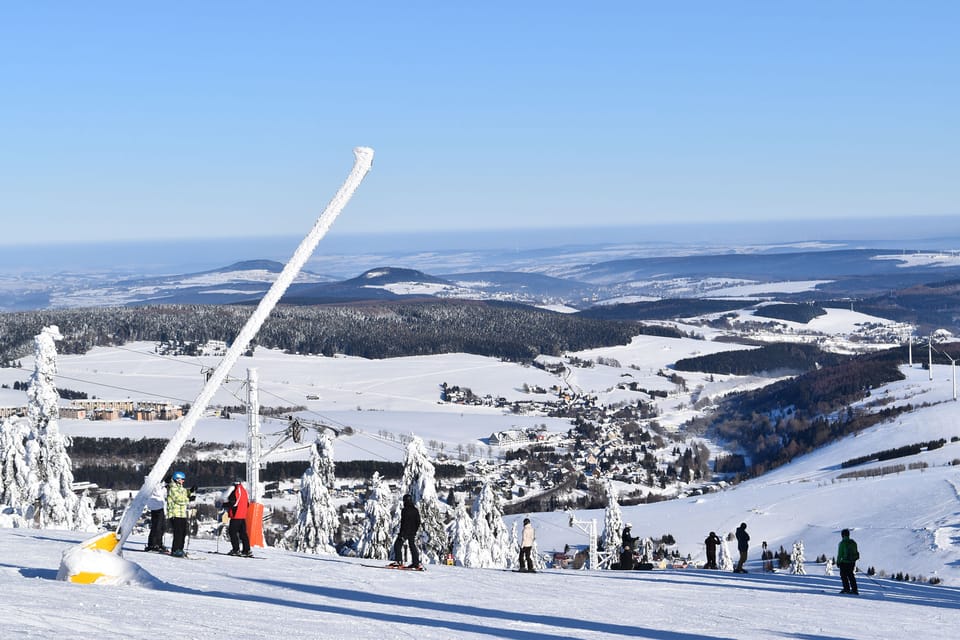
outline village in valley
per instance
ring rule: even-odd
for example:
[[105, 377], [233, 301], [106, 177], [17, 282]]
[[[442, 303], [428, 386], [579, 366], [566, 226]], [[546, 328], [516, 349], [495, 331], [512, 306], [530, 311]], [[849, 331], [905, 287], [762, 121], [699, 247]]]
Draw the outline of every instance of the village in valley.
[[[437, 409], [498, 415], [489, 423], [498, 426], [472, 438], [439, 427], [423, 434], [380, 428], [373, 433], [340, 412], [332, 424], [315, 407], [324, 403], [322, 392], [304, 393], [302, 403], [275, 406], [261, 399], [257, 404], [275, 439], [290, 441], [295, 429], [300, 452], [286, 455], [287, 462], [309, 457], [310, 439], [323, 432], [332, 437], [331, 449], [365, 438], [405, 449], [416, 439], [438, 468], [435, 490], [448, 527], [455, 521], [459, 504], [470, 507], [486, 489], [493, 493], [501, 515], [617, 508], [713, 493], [737, 481], [744, 466], [731, 466], [731, 460], [743, 459], [709, 434], [693, 428], [723, 397], [744, 389], [761, 388], [779, 376], [735, 376], [707, 372], [678, 371], [672, 365], [679, 359], [763, 344], [767, 332], [799, 343], [818, 341], [847, 351], [872, 352], [905, 328], [833, 309], [829, 314], [852, 317], [845, 320], [845, 331], [832, 334], [802, 330], [790, 323], [745, 319], [738, 324], [728, 314], [719, 330], [716, 318], [688, 319], [674, 325], [686, 335], [678, 338], [639, 336], [629, 344], [560, 356], [541, 356], [523, 364], [500, 363], [510, 370], [508, 393], [501, 383], [483, 388], [490, 378], [458, 380], [455, 369], [434, 382]], [[139, 426], [181, 419], [187, 406], [169, 400], [134, 401], [94, 397], [60, 399], [60, 417], [64, 429], [76, 437], [87, 431], [82, 425], [96, 423], [110, 424], [109, 433], [136, 439], [145, 430]], [[340, 553], [352, 555], [363, 531], [366, 498], [376, 488], [372, 478], [341, 469], [357, 469], [350, 461], [334, 471], [336, 479], [330, 488], [340, 523], [333, 541]], [[281, 540], [294, 521], [300, 480], [289, 474], [266, 481], [261, 492], [266, 507], [265, 538], [271, 543]], [[78, 479], [77, 488], [95, 498], [100, 526], [115, 526], [130, 492]], [[189, 451], [198, 470], [206, 461], [235, 461], [241, 470], [249, 443], [240, 438], [219, 443], [198, 441], [195, 437]], [[213, 363], [225, 346], [216, 340], [206, 345], [137, 345], [143, 359], [205, 358]], [[218, 503], [223, 486], [199, 486], [196, 535], [215, 536], [219, 532]], [[689, 554], [679, 553], [673, 532], [645, 539], [642, 553], [647, 560], [687, 562]], [[245, 402], [212, 405], [207, 411], [207, 424], [215, 422], [240, 424], [231, 430], [236, 438], [248, 421]], [[544, 549], [543, 562], [567, 565], [579, 549], [581, 565], [588, 551], [576, 534], [560, 549]], [[268, 383], [270, 400], [291, 399], [289, 390]], [[399, 478], [391, 479], [384, 466], [376, 474], [396, 491]], [[358, 418], [369, 412], [383, 413], [384, 407], [357, 405]], [[83, 361], [83, 356], [67, 356], [71, 370]], [[26, 407], [6, 407], [7, 414], [25, 414]], [[264, 457], [263, 466], [269, 469], [271, 457]]]

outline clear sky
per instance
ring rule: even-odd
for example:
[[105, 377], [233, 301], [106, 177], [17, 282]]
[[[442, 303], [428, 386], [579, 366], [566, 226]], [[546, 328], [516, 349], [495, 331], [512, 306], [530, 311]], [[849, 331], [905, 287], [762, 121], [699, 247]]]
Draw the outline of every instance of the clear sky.
[[0, 4], [0, 243], [255, 235], [303, 235], [349, 171], [357, 144], [377, 150], [373, 171], [333, 230], [337, 232], [641, 225], [683, 222], [960, 214], [960, 2], [809, 1], [595, 2], [540, 1], [426, 2], [34, 2]]

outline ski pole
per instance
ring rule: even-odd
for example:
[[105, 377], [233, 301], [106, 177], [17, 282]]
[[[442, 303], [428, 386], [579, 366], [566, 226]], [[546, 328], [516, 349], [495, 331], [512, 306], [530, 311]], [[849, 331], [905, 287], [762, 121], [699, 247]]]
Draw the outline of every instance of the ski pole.
[[856, 572], [858, 574], [866, 577], [876, 586], [883, 591], [887, 590], [880, 582], [867, 573], [866, 573], [861, 570], [857, 569]]

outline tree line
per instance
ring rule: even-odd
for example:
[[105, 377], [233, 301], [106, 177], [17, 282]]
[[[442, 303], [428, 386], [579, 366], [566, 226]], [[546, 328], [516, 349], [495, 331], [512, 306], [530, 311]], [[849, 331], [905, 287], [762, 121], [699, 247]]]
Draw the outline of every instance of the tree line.
[[[873, 389], [904, 378], [898, 366], [906, 361], [905, 349], [899, 347], [878, 353], [844, 358], [838, 363], [810, 371], [791, 379], [780, 381], [756, 390], [731, 395], [721, 403], [715, 413], [691, 427], [711, 434], [730, 449], [743, 455], [744, 470], [741, 475], [754, 477], [832, 441], [914, 409], [912, 405], [885, 407], [875, 412], [855, 412], [849, 405], [870, 396]], [[733, 471], [740, 465], [741, 458], [732, 456], [720, 465], [724, 470]]]
[[[635, 334], [661, 331], [633, 323], [598, 319], [558, 313], [523, 305], [490, 301], [427, 300], [277, 307], [259, 333], [255, 344], [292, 353], [332, 355], [337, 353], [370, 358], [382, 358], [462, 352], [519, 361], [530, 360], [541, 354], [559, 355], [565, 352], [628, 343]], [[133, 341], [200, 343], [216, 339], [230, 344], [253, 310], [250, 306], [226, 305], [159, 305], [155, 306], [49, 310], [0, 314], [0, 361], [10, 362], [31, 352], [34, 337], [45, 326], [56, 324], [65, 338], [58, 343], [58, 353], [84, 353], [96, 346], [120, 345]]]

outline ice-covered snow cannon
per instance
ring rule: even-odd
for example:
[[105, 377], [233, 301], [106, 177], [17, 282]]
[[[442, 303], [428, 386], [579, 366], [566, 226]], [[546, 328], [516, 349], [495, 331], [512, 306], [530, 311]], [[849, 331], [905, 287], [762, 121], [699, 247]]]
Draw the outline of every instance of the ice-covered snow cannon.
[[144, 483], [124, 513], [117, 531], [104, 533], [83, 542], [63, 554], [57, 579], [80, 583], [116, 583], [125, 581], [124, 576], [136, 571], [138, 567], [122, 558], [122, 548], [146, 505], [146, 501], [157, 484], [162, 481], [193, 428], [214, 395], [284, 293], [349, 200], [372, 166], [373, 150], [367, 147], [356, 147], [354, 151], [355, 160], [351, 172], [295, 251], [277, 278], [240, 331], [221, 362], [210, 376], [179, 427], [162, 452]]

